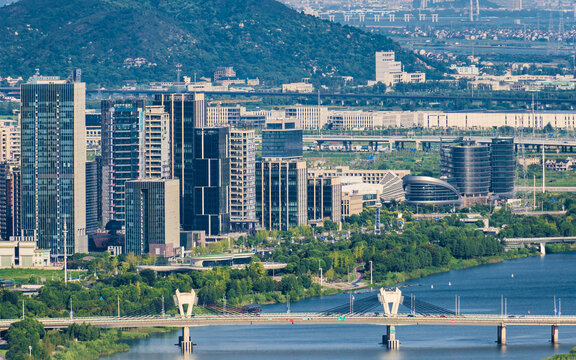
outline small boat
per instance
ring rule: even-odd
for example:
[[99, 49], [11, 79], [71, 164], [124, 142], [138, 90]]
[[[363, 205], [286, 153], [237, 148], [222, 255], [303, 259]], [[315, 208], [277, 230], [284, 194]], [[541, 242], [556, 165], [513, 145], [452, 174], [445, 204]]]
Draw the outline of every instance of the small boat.
[[451, 286], [451, 282], [450, 283], [449, 281], [448, 286]]
[[512, 278], [514, 278], [514, 274], [512, 272], [511, 277]]
[[435, 288], [434, 287], [433, 283], [431, 286], [431, 289]]

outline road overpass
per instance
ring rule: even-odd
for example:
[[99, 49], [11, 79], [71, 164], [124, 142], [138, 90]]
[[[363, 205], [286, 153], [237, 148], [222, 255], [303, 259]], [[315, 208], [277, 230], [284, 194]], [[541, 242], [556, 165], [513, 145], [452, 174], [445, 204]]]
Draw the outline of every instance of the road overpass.
[[521, 238], [503, 238], [502, 242], [505, 246], [516, 245], [521, 245], [540, 244], [540, 251], [543, 256], [546, 252], [545, 248], [545, 244], [550, 243], [576, 243], [576, 236], [567, 236], [565, 237], [543, 237]]
[[[530, 97], [506, 96], [476, 95], [478, 96], [464, 95], [412, 94], [384, 94], [352, 93], [310, 93], [267, 91], [204, 91], [205, 95], [226, 96], [233, 97], [240, 96], [244, 97], [248, 96], [269, 97], [289, 97], [304, 98], [311, 101], [324, 100], [352, 100], [377, 101], [381, 102], [386, 101], [393, 100], [436, 101], [446, 100], [451, 101], [458, 101], [467, 100], [471, 101], [494, 102], [524, 103], [531, 104], [534, 100]], [[141, 89], [137, 90], [123, 89], [88, 89], [86, 93], [101, 95], [106, 97], [116, 95], [124, 97], [143, 96], [148, 96], [161, 93], [172, 93], [175, 91], [161, 90]], [[563, 98], [553, 97], [550, 98], [538, 97], [538, 103], [543, 104], [576, 104], [576, 98], [570, 97]], [[11, 94], [18, 95], [20, 91], [19, 87], [0, 87], [0, 92]], [[179, 91], [183, 93], [193, 93], [193, 91]]]
[[[358, 143], [367, 144], [371, 150], [377, 150], [379, 145], [385, 145], [390, 148], [394, 147], [397, 149], [406, 147], [406, 144], [414, 144], [414, 148], [419, 149], [430, 149], [433, 143], [437, 145], [453, 141], [460, 137], [448, 136], [423, 136], [415, 137], [397, 136], [333, 135], [304, 135], [302, 139], [306, 142], [314, 142], [320, 145], [327, 143], [335, 142], [343, 144], [346, 150], [351, 150], [352, 143]], [[566, 152], [574, 152], [576, 149], [576, 139], [571, 138], [561, 139], [539, 138], [523, 138], [515, 137], [514, 141], [516, 148], [523, 146], [540, 151], [542, 146], [546, 148], [559, 148]], [[480, 144], [491, 144], [493, 137], [477, 136], [466, 136], [467, 139], [473, 140]]]

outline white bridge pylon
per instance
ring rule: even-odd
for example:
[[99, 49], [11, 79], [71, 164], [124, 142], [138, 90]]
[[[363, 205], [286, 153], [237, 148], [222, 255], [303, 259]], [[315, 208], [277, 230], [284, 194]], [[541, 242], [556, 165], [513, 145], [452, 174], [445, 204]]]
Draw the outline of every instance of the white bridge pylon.
[[400, 303], [402, 303], [403, 299], [402, 293], [400, 289], [396, 288], [394, 291], [390, 290], [385, 290], [382, 287], [378, 295], [378, 299], [382, 305], [386, 315], [397, 315]]
[[[195, 291], [193, 289], [188, 293], [182, 293], [177, 289], [174, 296], [174, 301], [178, 308], [180, 313], [181, 317], [186, 318], [191, 318], [191, 316], [194, 305], [196, 305], [198, 301]], [[184, 309], [184, 305], [187, 305], [186, 312]]]

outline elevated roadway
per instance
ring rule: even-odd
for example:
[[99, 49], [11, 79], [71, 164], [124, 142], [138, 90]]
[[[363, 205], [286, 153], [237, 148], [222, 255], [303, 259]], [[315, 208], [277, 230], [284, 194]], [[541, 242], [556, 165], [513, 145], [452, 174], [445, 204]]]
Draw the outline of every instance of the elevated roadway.
[[[379, 101], [404, 99], [411, 100], [425, 100], [429, 101], [442, 100], [450, 100], [459, 101], [463, 100], [480, 101], [501, 102], [532, 103], [533, 99], [530, 97], [513, 97], [491, 96], [449, 95], [427, 94], [368, 94], [346, 93], [304, 93], [271, 91], [204, 91], [205, 95], [232, 96], [285, 97], [293, 97], [306, 98], [311, 100], [324, 99], [357, 100], [375, 100]], [[89, 94], [101, 94], [105, 96], [115, 95], [126, 96], [151, 95], [161, 93], [169, 93], [175, 91], [149, 90], [103, 89], [95, 90], [91, 89], [86, 91]], [[561, 98], [555, 97], [551, 98], [539, 97], [538, 102], [542, 104], [576, 104], [576, 97]], [[19, 93], [20, 89], [17, 87], [0, 87], [0, 92], [9, 93]], [[182, 91], [181, 92], [186, 93], [189, 91]]]
[[[417, 325], [483, 326], [576, 326], [576, 316], [571, 316], [507, 315], [509, 316], [471, 314], [467, 315], [410, 315], [402, 314], [391, 316], [368, 314], [338, 314], [330, 315], [315, 313], [264, 314], [198, 315], [189, 318], [162, 316], [128, 317], [55, 318], [51, 319], [38, 319], [48, 329], [64, 328], [74, 323], [79, 324], [85, 323], [102, 328], [131, 328], [154, 327], [187, 327], [225, 325], [281, 325], [285, 324], [312, 325], [344, 325], [351, 324], [400, 326]], [[21, 319], [13, 319], [11, 320], [0, 320], [0, 329], [6, 329], [13, 323]]]
[[[341, 142], [346, 145], [348, 143], [371, 143], [375, 144], [380, 143], [394, 144], [415, 143], [418, 148], [422, 144], [439, 144], [443, 142], [448, 142], [456, 139], [459, 137], [435, 136], [405, 137], [406, 136], [366, 136], [344, 135], [304, 135], [303, 140], [309, 142], [323, 143], [328, 142]], [[576, 139], [524, 138], [515, 137], [513, 142], [517, 145], [535, 146], [558, 147], [566, 147], [568, 148], [576, 146]], [[475, 136], [466, 136], [467, 139], [471, 139], [481, 144], [486, 144], [491, 143], [493, 137]]]

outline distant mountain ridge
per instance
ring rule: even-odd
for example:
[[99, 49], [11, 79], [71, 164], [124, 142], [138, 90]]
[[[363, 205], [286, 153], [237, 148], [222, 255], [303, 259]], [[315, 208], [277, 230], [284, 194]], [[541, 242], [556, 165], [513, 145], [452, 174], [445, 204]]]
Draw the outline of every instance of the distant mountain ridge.
[[308, 15], [301, 14], [274, 0], [57, 0], [21, 0], [16, 3], [0, 8], [0, 17], [3, 21], [0, 30], [0, 76], [31, 75], [37, 67], [44, 74], [66, 75], [72, 68], [82, 68], [85, 81], [106, 84], [118, 83], [125, 79], [150, 80], [170, 80], [175, 78], [177, 64], [181, 64], [183, 74], [209, 77], [217, 66], [234, 66], [240, 77], [257, 77], [272, 82], [297, 81], [305, 77], [335, 75], [352, 76], [361, 80], [374, 79], [374, 51], [394, 49], [407, 69], [433, 72], [434, 68], [418, 59], [413, 53], [402, 50], [398, 44], [383, 36], [369, 34], [358, 29], [328, 22]]

